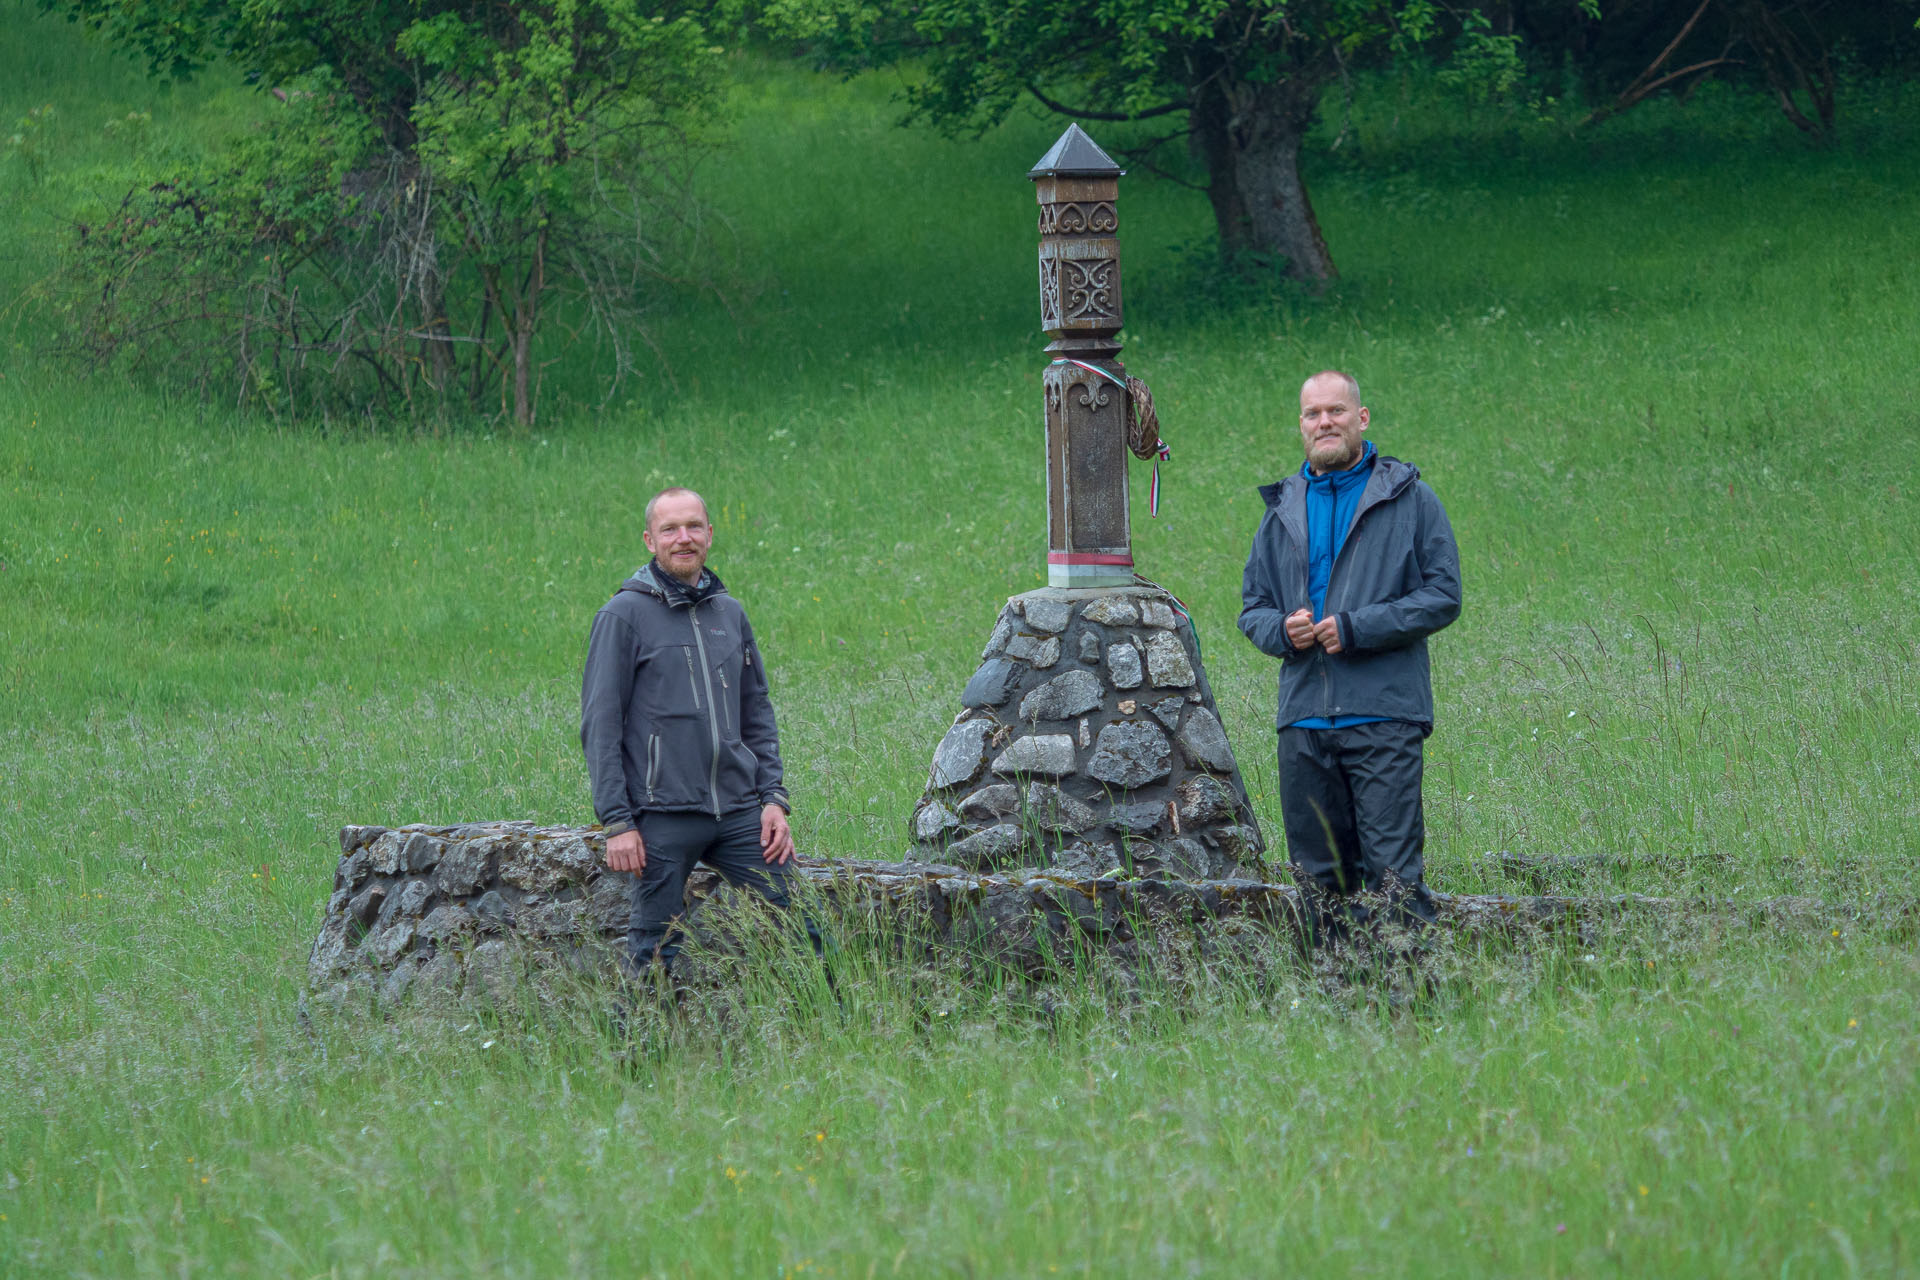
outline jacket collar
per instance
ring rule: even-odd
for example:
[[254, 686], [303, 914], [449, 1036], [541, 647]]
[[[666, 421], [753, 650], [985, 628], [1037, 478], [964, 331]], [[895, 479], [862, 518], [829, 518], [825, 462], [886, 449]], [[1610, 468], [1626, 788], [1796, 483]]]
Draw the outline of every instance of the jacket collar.
[[[1362, 494], [1359, 510], [1396, 497], [1420, 477], [1418, 467], [1381, 453], [1376, 457], [1371, 476]], [[1258, 491], [1267, 507], [1283, 511], [1296, 504], [1304, 505], [1307, 481], [1296, 471], [1279, 481], [1259, 486]]]
[[641, 566], [622, 584], [620, 589], [653, 596], [670, 607], [683, 607], [727, 593], [725, 585], [710, 568], [704, 569], [701, 580], [695, 588], [686, 588], [683, 584], [666, 582], [662, 572], [653, 562]]

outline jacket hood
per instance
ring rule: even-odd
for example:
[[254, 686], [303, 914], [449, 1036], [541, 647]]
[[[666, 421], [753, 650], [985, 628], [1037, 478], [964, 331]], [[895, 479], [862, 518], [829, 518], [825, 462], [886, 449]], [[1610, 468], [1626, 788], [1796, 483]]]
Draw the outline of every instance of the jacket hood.
[[[1376, 480], [1382, 485], [1381, 496], [1382, 500], [1394, 497], [1418, 480], [1420, 473], [1414, 465], [1384, 454], [1378, 454], [1374, 461], [1374, 476], [1369, 482], [1369, 489]], [[1268, 509], [1277, 508], [1288, 486], [1304, 487], [1307, 481], [1297, 471], [1279, 481], [1259, 486], [1258, 491]]]
[[[652, 564], [648, 563], [636, 569], [620, 586], [620, 591], [632, 591], [654, 596], [670, 604], [674, 603], [678, 593], [671, 592], [655, 575]], [[701, 586], [708, 588], [708, 595], [726, 594], [726, 586], [710, 568], [704, 568]]]

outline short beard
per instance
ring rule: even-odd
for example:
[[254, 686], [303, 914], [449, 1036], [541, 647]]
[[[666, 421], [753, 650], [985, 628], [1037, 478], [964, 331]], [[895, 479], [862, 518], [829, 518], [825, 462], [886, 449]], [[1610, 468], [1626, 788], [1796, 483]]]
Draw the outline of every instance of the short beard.
[[[1311, 466], [1320, 472], [1349, 470], [1360, 458], [1364, 451], [1364, 444], [1357, 442], [1349, 449], [1344, 442], [1337, 446], [1327, 446], [1318, 453], [1311, 447], [1307, 452], [1307, 459]], [[1336, 456], [1323, 456], [1327, 449], [1338, 447], [1340, 451]]]

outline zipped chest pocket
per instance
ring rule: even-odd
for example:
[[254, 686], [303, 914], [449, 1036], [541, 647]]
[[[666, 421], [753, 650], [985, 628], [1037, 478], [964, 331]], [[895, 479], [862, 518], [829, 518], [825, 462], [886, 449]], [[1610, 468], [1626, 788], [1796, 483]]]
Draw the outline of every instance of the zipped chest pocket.
[[690, 689], [692, 694], [693, 706], [696, 711], [702, 710], [701, 683], [692, 648], [683, 648], [682, 652], [685, 659]]

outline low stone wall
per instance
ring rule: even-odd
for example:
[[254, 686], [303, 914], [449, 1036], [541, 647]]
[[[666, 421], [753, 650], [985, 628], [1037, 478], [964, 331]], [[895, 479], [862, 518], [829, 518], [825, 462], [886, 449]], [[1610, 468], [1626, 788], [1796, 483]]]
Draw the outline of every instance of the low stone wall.
[[[523, 821], [455, 826], [343, 827], [334, 888], [308, 962], [311, 987], [336, 998], [368, 985], [389, 1003], [413, 993], [448, 997], [479, 989], [498, 997], [508, 992], [526, 959], [610, 977], [610, 959], [624, 941], [632, 876], [605, 870], [603, 838], [596, 828], [540, 827]], [[1292, 932], [1301, 924], [1300, 898], [1294, 886], [1256, 881], [1088, 878], [1051, 871], [986, 875], [930, 862], [802, 860], [799, 875], [848, 910], [897, 914], [929, 948], [954, 950], [1038, 978], [1076, 949], [1127, 953], [1142, 922], [1229, 935], [1251, 927]], [[1571, 931], [1582, 935], [1608, 919], [1636, 913], [1677, 914], [1704, 906], [1636, 895], [1610, 898], [1514, 897], [1435, 894], [1442, 928], [1475, 932]], [[1740, 905], [1740, 911], [1774, 920], [1823, 921], [1833, 913], [1808, 900], [1777, 899]], [[716, 876], [702, 872], [689, 882], [689, 913], [721, 887]]]

